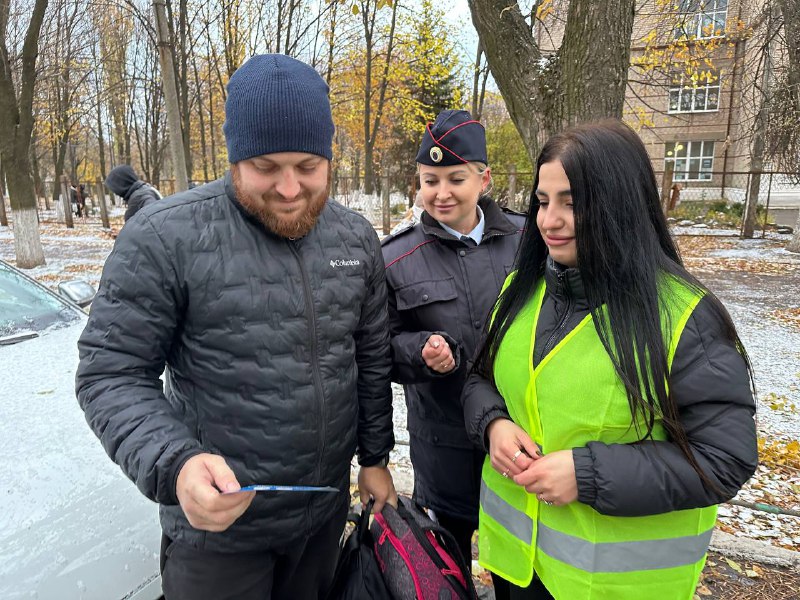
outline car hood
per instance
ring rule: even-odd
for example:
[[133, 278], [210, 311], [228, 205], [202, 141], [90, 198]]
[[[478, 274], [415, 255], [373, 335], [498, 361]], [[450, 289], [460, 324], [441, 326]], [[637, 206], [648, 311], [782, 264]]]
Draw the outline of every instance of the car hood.
[[[0, 597], [108, 599], [142, 597], [135, 594], [158, 579], [158, 552], [160, 536], [157, 505], [144, 498], [104, 452], [100, 443], [88, 427], [74, 394], [74, 375], [78, 364], [77, 341], [85, 324], [85, 318], [68, 327], [44, 332], [40, 337], [0, 348], [0, 363], [7, 365], [0, 404], [0, 490], [3, 500], [0, 515]], [[149, 586], [152, 598], [161, 594]]]

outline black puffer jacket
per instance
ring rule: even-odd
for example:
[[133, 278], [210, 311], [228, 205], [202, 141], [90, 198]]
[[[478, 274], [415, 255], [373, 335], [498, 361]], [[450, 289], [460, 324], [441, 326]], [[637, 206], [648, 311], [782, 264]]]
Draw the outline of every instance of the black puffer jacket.
[[[214, 551], [251, 551], [279, 547], [317, 530], [348, 500], [350, 462], [357, 448], [361, 465], [376, 465], [393, 447], [389, 346], [384, 269], [378, 239], [371, 225], [356, 213], [329, 200], [312, 232], [295, 242], [275, 236], [246, 214], [235, 199], [229, 174], [223, 179], [147, 206], [123, 228], [108, 259], [86, 329], [79, 342], [81, 360], [76, 380], [78, 398], [88, 421], [110, 455], [145, 495], [161, 504], [161, 524], [168, 537]], [[208, 533], [192, 529], [176, 501], [175, 486], [178, 470], [188, 458], [203, 451], [223, 455], [242, 485], [260, 483], [338, 486], [342, 494], [258, 494], [247, 512], [224, 533]], [[159, 376], [167, 365], [164, 391]]]
[[[472, 247], [450, 235], [428, 213], [423, 213], [421, 223], [384, 239], [382, 243], [389, 294], [393, 365], [393, 380], [404, 384], [408, 413], [408, 429], [411, 436], [411, 455], [415, 477], [414, 498], [422, 504], [448, 516], [477, 521], [480, 469], [484, 453], [473, 448], [465, 433], [460, 394], [469, 365], [487, 316], [507, 275], [512, 269], [524, 222], [524, 216], [502, 211], [493, 200], [487, 198], [480, 201], [485, 221], [484, 235], [480, 245]], [[456, 359], [456, 369], [443, 376], [427, 368], [421, 356], [422, 348], [432, 333], [440, 333], [448, 342]]]
[[[690, 317], [678, 343], [671, 370], [670, 387], [696, 459], [718, 490], [706, 487], [677, 446], [667, 441], [650, 441], [633, 444], [607, 444], [592, 441], [585, 447], [573, 449], [579, 496], [578, 500], [593, 507], [600, 513], [615, 516], [641, 516], [712, 505], [730, 499], [754, 472], [758, 461], [754, 418], [755, 408], [744, 360], [733, 344], [722, 336], [723, 324], [711, 309], [708, 299], [702, 299]], [[545, 274], [547, 289], [537, 326], [534, 354], [534, 366], [588, 314], [589, 308], [578, 269], [565, 269], [549, 259]], [[467, 430], [475, 444], [484, 447], [486, 427], [495, 418], [508, 416], [504, 401], [490, 382], [473, 373], [465, 384], [463, 397]]]
[[138, 181], [133, 184], [124, 197], [127, 203], [127, 208], [124, 217], [125, 223], [142, 208], [148, 204], [161, 199], [161, 197], [157, 190], [143, 181]]

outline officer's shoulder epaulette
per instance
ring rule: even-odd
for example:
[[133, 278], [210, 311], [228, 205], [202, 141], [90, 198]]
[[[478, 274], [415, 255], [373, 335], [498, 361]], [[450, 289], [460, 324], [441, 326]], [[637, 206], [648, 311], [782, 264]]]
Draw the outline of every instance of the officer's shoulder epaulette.
[[392, 232], [381, 239], [381, 246], [385, 245], [391, 241], [405, 235], [414, 230], [416, 223], [415, 221], [408, 221]]

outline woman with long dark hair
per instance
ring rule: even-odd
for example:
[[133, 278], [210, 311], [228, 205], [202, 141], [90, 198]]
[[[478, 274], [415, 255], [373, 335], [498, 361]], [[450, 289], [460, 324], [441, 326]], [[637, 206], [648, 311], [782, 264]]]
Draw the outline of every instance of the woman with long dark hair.
[[482, 472], [480, 524], [480, 562], [512, 583], [511, 598], [574, 600], [691, 599], [700, 574], [716, 516], [716, 505], [734, 496], [758, 465], [750, 363], [728, 313], [714, 295], [685, 270], [661, 209], [656, 181], [644, 144], [631, 129], [616, 120], [575, 127], [551, 138], [541, 152], [516, 271], [507, 279], [462, 397], [469, 436], [490, 451]]

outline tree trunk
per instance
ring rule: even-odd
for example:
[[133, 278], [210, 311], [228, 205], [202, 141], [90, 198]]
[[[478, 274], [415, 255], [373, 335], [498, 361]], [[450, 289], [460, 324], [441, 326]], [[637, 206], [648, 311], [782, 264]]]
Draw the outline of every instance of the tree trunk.
[[36, 138], [33, 134], [31, 142], [30, 159], [34, 188], [34, 192], [37, 209], [39, 208], [39, 199], [43, 198], [45, 202], [45, 209], [49, 211], [49, 201], [44, 184], [41, 178], [36, 149]]
[[558, 63], [563, 101], [561, 120], [551, 123], [548, 129], [551, 134], [562, 129], [579, 123], [610, 117], [622, 117], [630, 58], [630, 44], [635, 12], [635, 0], [616, 0], [608, 2], [598, 2], [594, 0], [574, 0], [569, 3], [568, 18]]
[[5, 204], [6, 189], [5, 178], [5, 174], [3, 166], [2, 161], [0, 161], [0, 226], [8, 227], [8, 222]]
[[374, 63], [374, 37], [376, 14], [379, 9], [380, 3], [369, 0], [362, 3], [362, 20], [364, 28], [366, 47], [366, 53], [364, 101], [364, 158], [365, 162], [364, 177], [364, 192], [369, 195], [375, 192], [374, 149], [378, 137], [389, 79], [389, 73], [391, 64], [397, 13], [397, 1], [391, 4], [392, 16], [388, 34], [386, 55], [383, 72], [377, 86], [378, 94], [378, 101], [373, 119], [371, 113], [371, 100], [373, 91], [372, 74]]
[[6, 169], [6, 178], [12, 211], [14, 219], [14, 239], [16, 262], [18, 268], [31, 268], [45, 264], [45, 258], [39, 235], [38, 216], [33, 183], [30, 173], [30, 166], [27, 153], [16, 153], [11, 155], [3, 155], [2, 159]]
[[[153, 0], [153, 7], [156, 19], [159, 58], [161, 69], [162, 83], [168, 121], [169, 137], [176, 191], [183, 191], [188, 189], [188, 179], [186, 167], [186, 161], [181, 124], [180, 108], [178, 104], [174, 67], [168, 33], [165, 6], [163, 0]], [[157, 179], [154, 174], [152, 179], [155, 184]], [[159, 167], [155, 166], [154, 171]]]
[[48, 4], [48, 0], [35, 0], [20, 56], [21, 66], [18, 77], [14, 77], [14, 65], [11, 61], [6, 43], [10, 9], [10, 2], [0, 2], [0, 157], [6, 169], [8, 190], [14, 215], [14, 232], [16, 263], [19, 268], [31, 268], [46, 263], [39, 235], [37, 207], [29, 156], [34, 119], [32, 107], [36, 75], [36, 64], [40, 31]]
[[541, 133], [551, 135], [573, 124], [608, 117], [621, 118], [630, 60], [630, 43], [634, 17], [635, 0], [610, 0], [604, 3], [593, 0], [570, 0], [562, 45], [554, 57], [543, 58], [530, 27], [516, 2], [504, 3], [493, 0], [469, 0], [473, 23], [479, 35], [492, 74], [504, 99], [509, 113], [533, 161], [538, 155]]
[[[106, 192], [103, 181], [98, 178], [96, 182], [96, 194], [100, 209], [102, 225], [104, 229], [110, 229], [110, 225], [108, 215], [108, 209], [106, 201]], [[113, 198], [113, 193], [111, 197]]]
[[[800, 0], [777, 0], [782, 13], [785, 31], [784, 36], [786, 40], [789, 75], [789, 82], [794, 93], [794, 102], [796, 114], [800, 114]], [[800, 214], [797, 219], [793, 236], [786, 248], [792, 252], [800, 253]]]
[[[54, 181], [56, 182], [60, 181], [62, 174], [63, 176], [67, 146], [69, 142], [68, 138], [64, 137], [60, 137], [57, 142], [54, 160]], [[57, 202], [59, 197], [59, 187], [57, 183], [53, 186], [53, 203]]]
[[384, 235], [388, 235], [391, 231], [391, 217], [390, 194], [390, 180], [387, 174], [382, 177], [382, 188], [381, 192], [382, 204], [382, 227]]
[[800, 253], [800, 214], [799, 212], [797, 221], [795, 225], [793, 236], [787, 246], [786, 249], [791, 252]]
[[491, 72], [504, 99], [508, 111], [533, 161], [538, 156], [540, 123], [538, 117], [541, 104], [537, 90], [540, 53], [527, 24], [516, 2], [508, 3], [491, 0], [469, 0], [473, 24], [479, 36]]
[[64, 211], [65, 221], [66, 226], [69, 230], [74, 228], [74, 224], [72, 212], [71, 193], [69, 179], [65, 176], [60, 177], [61, 187], [60, 185], [61, 193], [61, 200]]
[[202, 164], [204, 179], [207, 183], [209, 179], [209, 175], [207, 154], [206, 127], [205, 122], [203, 98], [203, 88], [206, 85], [201, 85], [198, 68], [197, 67], [196, 54], [193, 52], [192, 63], [194, 77], [196, 84], [197, 111], [199, 119], [200, 131], [200, 145]]
[[[765, 151], [765, 132], [768, 120], [770, 103], [769, 90], [771, 81], [772, 63], [771, 52], [773, 44], [769, 41], [764, 53], [764, 68], [762, 73], [760, 106], [754, 123], [750, 162], [750, 170], [752, 175], [750, 181], [743, 218], [741, 237], [751, 239], [754, 234], [760, 188], [761, 176]], [[774, 20], [771, 13], [767, 30], [771, 31]]]
[[790, 88], [793, 90], [794, 104], [797, 111], [800, 112], [800, 0], [776, 0], [782, 14], [785, 32], [784, 35], [786, 42], [786, 52], [788, 67], [788, 76]]

